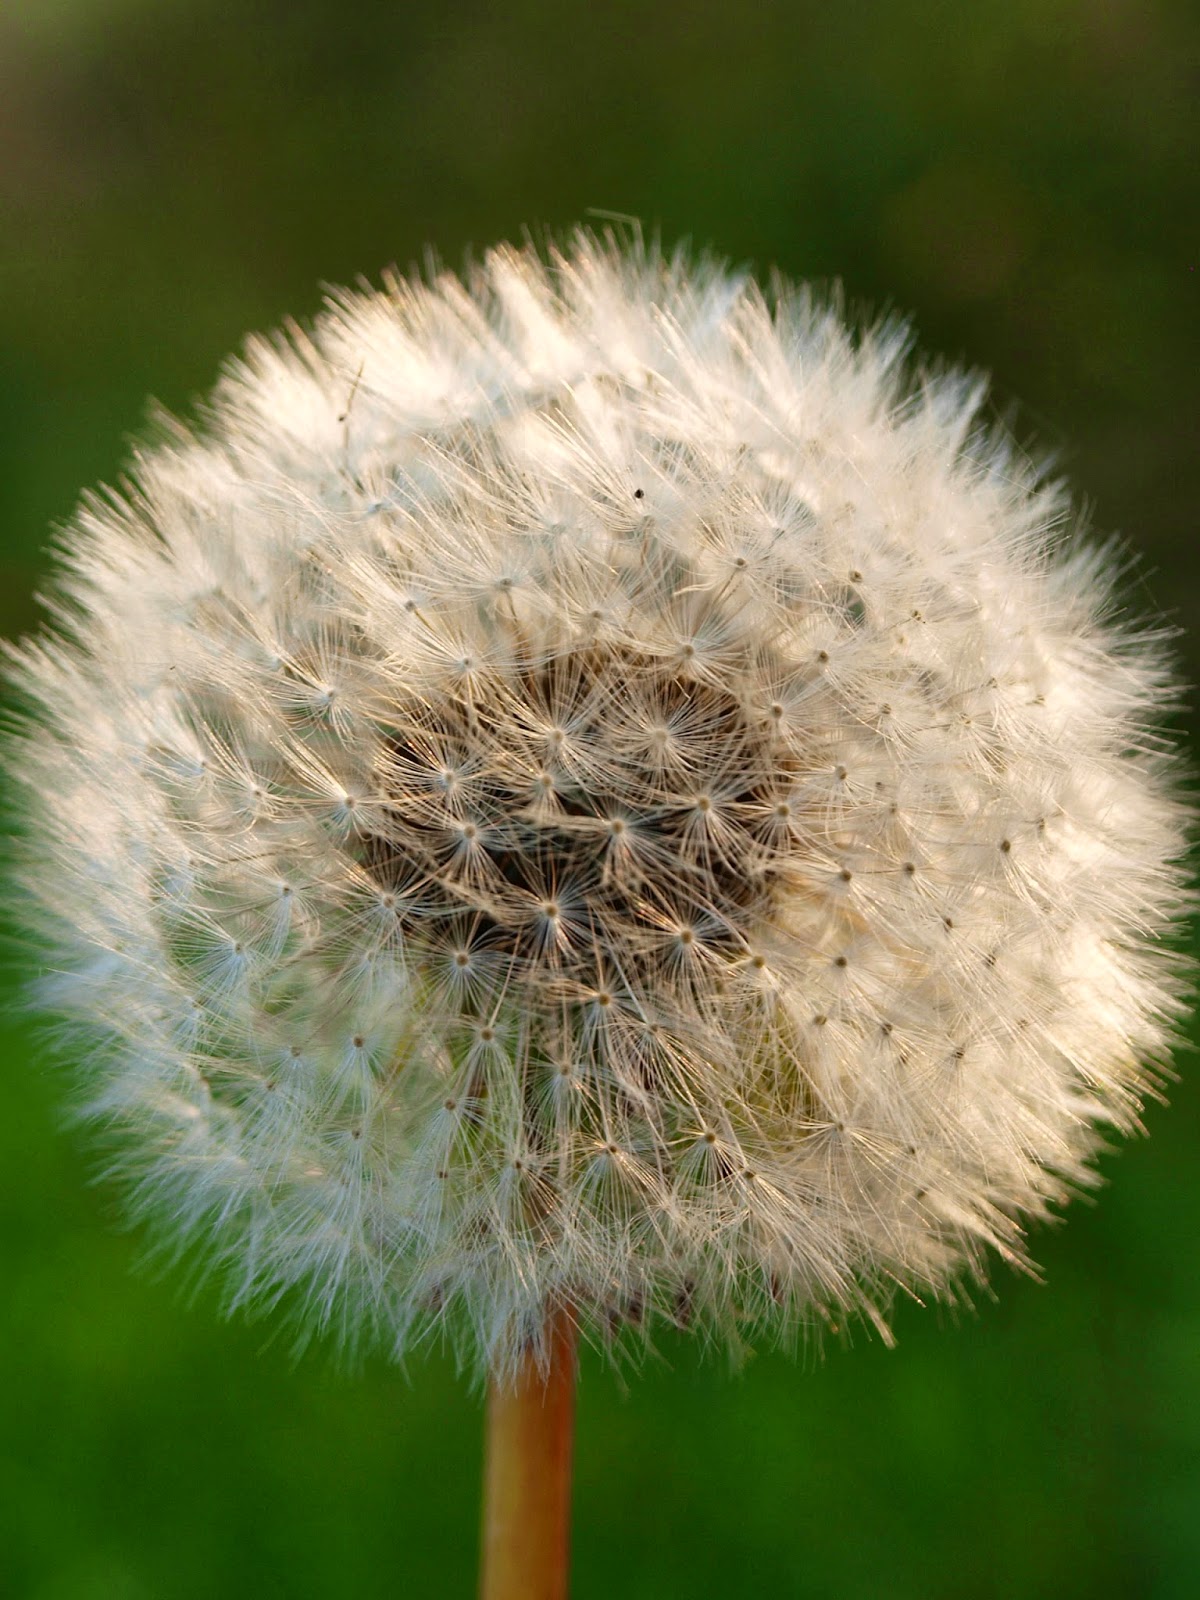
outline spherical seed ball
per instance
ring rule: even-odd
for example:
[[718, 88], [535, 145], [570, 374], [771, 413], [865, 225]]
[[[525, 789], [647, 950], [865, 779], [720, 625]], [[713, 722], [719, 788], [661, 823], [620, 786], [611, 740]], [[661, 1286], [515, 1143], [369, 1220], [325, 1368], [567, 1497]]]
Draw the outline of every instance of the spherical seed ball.
[[30, 708], [11, 755], [27, 801], [26, 897], [51, 948], [42, 998], [86, 1040], [86, 1111], [109, 1129], [136, 1210], [221, 1268], [233, 1303], [290, 1301], [303, 1326], [403, 1350], [438, 1326], [493, 1372], [510, 1371], [553, 1307], [568, 1302], [600, 1340], [671, 1319], [729, 1341], [863, 1311], [880, 1325], [893, 1287], [946, 1294], [994, 1250], [1020, 1261], [1022, 1226], [1085, 1182], [1104, 1128], [1132, 1129], [1178, 1005], [1178, 969], [1163, 942], [1180, 915], [1184, 823], [1168, 749], [1150, 730], [1173, 686], [1158, 645], [1115, 621], [1109, 557], [1074, 542], [1065, 496], [979, 420], [980, 383], [955, 371], [909, 373], [902, 328], [848, 332], [835, 309], [785, 287], [770, 296], [717, 265], [581, 234], [563, 254], [498, 249], [472, 275], [336, 295], [311, 334], [254, 342], [219, 385], [198, 431], [176, 426], [137, 459], [128, 488], [89, 499], [65, 541], [55, 629], [17, 652], [14, 677]]

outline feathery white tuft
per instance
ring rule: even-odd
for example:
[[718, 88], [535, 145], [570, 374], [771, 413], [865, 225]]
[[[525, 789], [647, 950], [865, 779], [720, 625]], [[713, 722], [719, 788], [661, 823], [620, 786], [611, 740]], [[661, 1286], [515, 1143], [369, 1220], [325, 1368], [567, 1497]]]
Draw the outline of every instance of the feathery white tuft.
[[1168, 1044], [1181, 984], [1168, 943], [1182, 904], [1184, 826], [1169, 747], [1150, 730], [1174, 691], [1159, 643], [1112, 620], [1109, 557], [1069, 541], [1066, 497], [978, 420], [982, 386], [959, 372], [908, 374], [903, 328], [848, 333], [835, 309], [783, 286], [771, 297], [717, 265], [581, 234], [564, 254], [498, 249], [470, 276], [336, 294], [312, 334], [254, 341], [217, 388], [200, 432], [179, 427], [137, 459], [129, 488], [89, 500], [67, 538], [54, 630], [18, 649], [12, 675], [29, 704], [10, 757], [27, 799], [27, 896], [53, 955], [40, 997], [87, 1043], [87, 1112], [113, 1129], [135, 1208], [220, 1267], [234, 1303], [293, 1302], [304, 1326], [403, 1350], [434, 1328], [502, 1375], [564, 1302], [605, 1342], [668, 1319], [728, 1341], [864, 1312], [880, 1326], [893, 1289], [947, 1294], [994, 1249], [1021, 1262], [1023, 1225], [1085, 1183], [1104, 1128], [1130, 1130]]

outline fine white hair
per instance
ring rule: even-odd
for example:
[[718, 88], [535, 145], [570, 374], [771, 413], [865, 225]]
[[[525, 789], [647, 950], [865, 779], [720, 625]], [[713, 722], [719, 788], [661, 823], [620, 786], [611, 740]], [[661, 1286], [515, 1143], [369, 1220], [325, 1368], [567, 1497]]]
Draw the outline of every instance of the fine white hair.
[[218, 1269], [233, 1304], [288, 1304], [304, 1329], [403, 1351], [443, 1330], [472, 1365], [506, 1375], [564, 1304], [608, 1348], [639, 1341], [662, 1321], [693, 1325], [728, 1347], [865, 1313], [881, 1331], [894, 1290], [950, 1295], [995, 1252], [1024, 1263], [1023, 1227], [1087, 1183], [1105, 1129], [1130, 1131], [1164, 1064], [1183, 984], [1171, 941], [1183, 908], [1186, 814], [1161, 722], [1175, 692], [1161, 638], [1118, 617], [1113, 553], [1081, 543], [1065, 492], [980, 418], [983, 383], [959, 371], [914, 366], [902, 325], [848, 330], [837, 306], [780, 283], [769, 294], [715, 262], [581, 232], [562, 250], [496, 249], [471, 273], [334, 294], [312, 332], [255, 340], [219, 383], [197, 429], [167, 423], [120, 492], [92, 495], [65, 536], [51, 629], [15, 650], [10, 674], [25, 702], [9, 752], [21, 791], [25, 903], [47, 954], [38, 994], [82, 1062], [83, 1110], [105, 1129], [135, 1213]]

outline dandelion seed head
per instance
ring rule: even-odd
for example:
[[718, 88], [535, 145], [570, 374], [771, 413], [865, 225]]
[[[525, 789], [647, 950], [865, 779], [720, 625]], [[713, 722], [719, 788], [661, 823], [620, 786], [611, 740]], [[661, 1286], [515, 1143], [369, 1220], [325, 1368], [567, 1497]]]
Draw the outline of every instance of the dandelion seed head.
[[181, 428], [137, 457], [129, 488], [87, 500], [66, 540], [53, 629], [15, 651], [11, 675], [28, 708], [9, 750], [27, 814], [26, 903], [53, 956], [40, 996], [88, 1046], [86, 1110], [111, 1128], [134, 1209], [217, 1263], [235, 1303], [294, 1301], [302, 1327], [402, 1352], [439, 1330], [482, 1368], [510, 1372], [555, 1305], [571, 1304], [598, 1340], [648, 1339], [657, 1322], [704, 1328], [726, 1345], [864, 1314], [879, 1328], [894, 1290], [951, 1295], [996, 1252], [1020, 1263], [1024, 1227], [1086, 1183], [1105, 1129], [1131, 1130], [1168, 1049], [1182, 981], [1168, 942], [1182, 911], [1184, 823], [1170, 747], [1152, 728], [1174, 684], [1159, 638], [1115, 621], [1111, 559], [1075, 538], [1064, 492], [979, 421], [983, 387], [962, 373], [913, 371], [902, 328], [846, 329], [837, 307], [785, 286], [772, 297], [717, 264], [583, 234], [559, 254], [496, 250], [470, 276], [336, 294], [310, 334], [253, 343], [219, 383], [200, 432]]

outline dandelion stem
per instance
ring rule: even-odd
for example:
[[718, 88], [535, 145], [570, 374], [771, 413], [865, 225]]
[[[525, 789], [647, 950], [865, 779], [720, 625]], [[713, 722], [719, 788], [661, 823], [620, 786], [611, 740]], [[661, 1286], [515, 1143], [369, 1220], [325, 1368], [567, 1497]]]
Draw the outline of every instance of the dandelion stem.
[[549, 1367], [539, 1366], [533, 1352], [527, 1352], [514, 1383], [491, 1382], [487, 1409], [480, 1600], [566, 1600], [568, 1582], [570, 1503], [574, 1411], [576, 1323], [570, 1308], [552, 1313], [546, 1332]]

